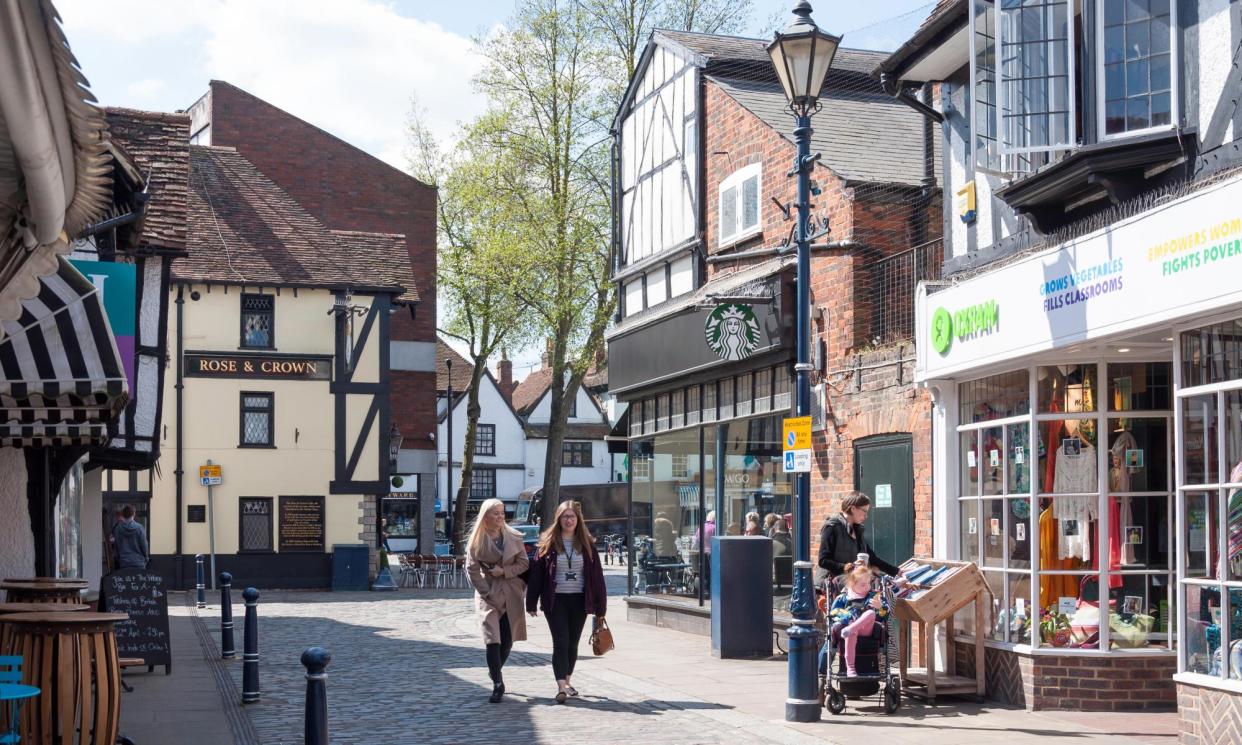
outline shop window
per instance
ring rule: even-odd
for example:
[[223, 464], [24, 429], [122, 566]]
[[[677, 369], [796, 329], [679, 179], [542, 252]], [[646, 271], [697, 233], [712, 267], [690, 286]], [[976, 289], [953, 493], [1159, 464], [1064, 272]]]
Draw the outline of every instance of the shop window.
[[717, 382], [713, 382], [704, 384], [702, 398], [703, 402], [702, 409], [702, 418], [704, 422], [713, 422], [717, 420]]
[[729, 419], [735, 417], [735, 411], [734, 407], [735, 399], [735, 380], [732, 378], [725, 378], [719, 382], [719, 419]]
[[760, 218], [761, 190], [761, 164], [751, 164], [735, 172], [721, 182], [719, 194], [719, 246], [725, 246], [749, 238], [761, 232]]
[[485, 424], [481, 423], [477, 425], [475, 441], [475, 455], [492, 456], [496, 454], [495, 440], [496, 428], [495, 424]]
[[239, 447], [274, 447], [273, 431], [274, 427], [274, 394], [269, 392], [241, 392], [240, 397], [240, 440]]
[[669, 428], [679, 428], [685, 426], [685, 391], [681, 389], [671, 392], [670, 397], [670, 407]]
[[657, 399], [657, 418], [656, 431], [665, 431], [670, 428], [671, 398], [669, 394], [661, 394]]
[[689, 455], [682, 453], [674, 453], [671, 457], [671, 475], [675, 478], [688, 478], [690, 474]]
[[1210, 326], [1181, 334], [1179, 341], [1182, 371], [1181, 386], [1187, 388], [1242, 379], [1242, 319]]
[[241, 339], [240, 346], [244, 348], [274, 349], [274, 296], [270, 295], [242, 293], [240, 301], [241, 305]]
[[[1096, 363], [1037, 368], [964, 383], [960, 387], [957, 556], [980, 565], [996, 598], [989, 628], [976, 631], [997, 642], [1093, 649], [1168, 649], [1173, 566], [1171, 437], [1172, 423], [1166, 398], [1168, 363], [1137, 363], [1109, 366]], [[1077, 628], [1068, 640], [1051, 632], [1059, 625]], [[1100, 400], [1095, 380], [1109, 380], [1108, 397]], [[1035, 400], [1031, 402], [1030, 374], [1036, 375]]]
[[477, 502], [488, 499], [496, 498], [497, 491], [496, 486], [496, 470], [492, 468], [484, 468], [476, 467], [471, 470], [470, 485], [470, 499]]
[[1097, 0], [1102, 26], [1100, 49], [1102, 71], [1101, 80], [1103, 105], [1101, 113], [1102, 131], [1105, 136], [1139, 132], [1171, 125], [1173, 120], [1172, 71], [1172, 54], [1174, 27], [1171, 21], [1171, 0]]
[[631, 476], [633, 481], [648, 481], [651, 477], [651, 461], [650, 456], [638, 454], [636, 454], [634, 458], [631, 470]]
[[700, 433], [696, 430], [684, 430], [659, 436], [642, 444], [654, 464], [644, 488], [634, 490], [632, 513], [635, 554], [632, 592], [699, 599], [704, 580], [700, 542], [700, 529], [704, 508], [701, 501], [701, 482], [697, 473], [700, 455]]
[[785, 368], [777, 366], [774, 370], [774, 391], [772, 407], [773, 411], [785, 411], [791, 409], [792, 405], [792, 401], [790, 391], [790, 378]]
[[750, 373], [746, 373], [737, 377], [736, 382], [736, 395], [735, 410], [736, 416], [749, 416], [752, 412], [753, 396], [753, 380], [754, 376]]
[[239, 503], [239, 552], [272, 552], [273, 531], [272, 497], [242, 497]]
[[699, 386], [690, 386], [686, 391], [686, 425], [698, 424], [701, 420], [700, 394], [701, 390]]
[[592, 464], [592, 442], [566, 441], [562, 443], [562, 465], [568, 467], [590, 467]]
[[642, 416], [643, 414], [643, 434], [650, 434], [656, 431], [655, 421], [656, 419], [656, 400], [653, 398], [647, 398], [643, 403]]
[[755, 413], [765, 413], [771, 410], [772, 386], [773, 369], [766, 369], [755, 372], [755, 390], [754, 409]]

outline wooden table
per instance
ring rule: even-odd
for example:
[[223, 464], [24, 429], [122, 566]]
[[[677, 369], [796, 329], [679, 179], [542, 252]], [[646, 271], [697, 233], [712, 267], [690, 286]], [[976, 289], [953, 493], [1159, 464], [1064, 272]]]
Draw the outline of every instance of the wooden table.
[[41, 689], [38, 705], [27, 710], [21, 721], [21, 736], [23, 745], [114, 745], [118, 733], [121, 686], [114, 624], [127, 618], [126, 614], [76, 611], [8, 614], [0, 617], [0, 622], [10, 627], [1, 654], [15, 654], [24, 657], [23, 682]]
[[61, 580], [49, 581], [15, 580], [8, 579], [0, 583], [0, 588], [6, 592], [6, 602], [23, 602], [80, 603], [83, 590], [89, 586], [85, 580]]
[[[80, 603], [59, 603], [37, 602], [26, 603], [16, 602], [0, 603], [0, 614], [27, 613], [52, 612], [76, 612], [89, 610], [90, 606]], [[0, 621], [0, 649], [5, 648], [5, 639], [9, 630], [9, 625]]]

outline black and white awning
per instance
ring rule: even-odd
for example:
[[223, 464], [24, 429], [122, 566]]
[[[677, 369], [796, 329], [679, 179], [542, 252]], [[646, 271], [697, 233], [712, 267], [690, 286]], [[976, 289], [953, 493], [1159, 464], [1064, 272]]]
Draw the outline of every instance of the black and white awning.
[[0, 323], [0, 445], [19, 447], [38, 447], [100, 444], [107, 440], [108, 426], [128, 401], [128, 387], [117, 346], [100, 295], [94, 285], [62, 257], [57, 273], [40, 278], [41, 286], [36, 296], [22, 302], [22, 313], [18, 319]]

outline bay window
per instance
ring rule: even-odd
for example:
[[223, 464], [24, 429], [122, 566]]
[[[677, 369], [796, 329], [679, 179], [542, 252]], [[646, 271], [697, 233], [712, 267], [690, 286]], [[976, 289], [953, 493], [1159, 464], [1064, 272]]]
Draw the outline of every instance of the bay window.
[[1100, 101], [1101, 134], [1104, 138], [1172, 125], [1173, 121], [1174, 94], [1173, 55], [1173, 5], [1171, 0], [1098, 0], [1101, 30], [1098, 52], [1102, 67]]

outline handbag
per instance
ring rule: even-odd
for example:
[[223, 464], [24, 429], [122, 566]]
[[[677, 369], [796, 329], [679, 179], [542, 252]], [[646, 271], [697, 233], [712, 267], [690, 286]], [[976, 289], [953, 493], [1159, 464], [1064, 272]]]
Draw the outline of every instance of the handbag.
[[601, 656], [611, 650], [615, 649], [614, 639], [606, 620], [601, 618], [596, 618], [593, 623], [593, 630], [590, 638], [590, 642], [593, 654], [597, 656]]

